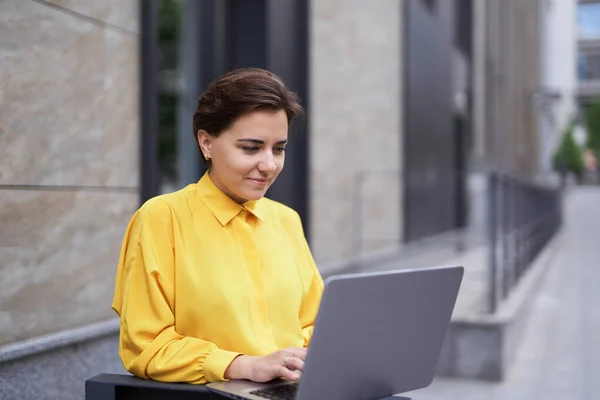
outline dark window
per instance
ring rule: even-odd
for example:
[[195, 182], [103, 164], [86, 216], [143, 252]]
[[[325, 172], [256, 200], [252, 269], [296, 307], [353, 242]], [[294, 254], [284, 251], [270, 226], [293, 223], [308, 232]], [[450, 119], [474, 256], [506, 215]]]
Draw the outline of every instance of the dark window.
[[462, 52], [469, 59], [471, 55], [472, 27], [472, 0], [455, 0], [454, 20], [455, 44], [458, 50]]
[[425, 5], [431, 10], [433, 11], [436, 8], [437, 0], [422, 0]]
[[579, 81], [595, 81], [600, 80], [600, 52], [584, 52], [580, 51], [578, 55], [578, 75]]

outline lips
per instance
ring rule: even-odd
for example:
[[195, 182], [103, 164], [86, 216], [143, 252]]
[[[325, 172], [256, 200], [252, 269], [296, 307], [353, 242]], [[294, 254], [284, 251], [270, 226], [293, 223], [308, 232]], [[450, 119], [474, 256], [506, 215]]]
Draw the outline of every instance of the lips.
[[268, 183], [270, 181], [267, 179], [263, 179], [247, 178], [250, 180], [255, 183], [262, 185], [264, 185]]

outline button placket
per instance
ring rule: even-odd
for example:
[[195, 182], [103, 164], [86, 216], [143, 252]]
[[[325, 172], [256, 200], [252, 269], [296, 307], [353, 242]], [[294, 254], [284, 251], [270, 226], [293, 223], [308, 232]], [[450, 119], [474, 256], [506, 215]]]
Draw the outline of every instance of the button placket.
[[[236, 219], [238, 223], [240, 235], [239, 239], [242, 246], [242, 250], [246, 264], [248, 276], [250, 284], [249, 290], [252, 301], [251, 308], [253, 314], [258, 321], [254, 326], [255, 331], [258, 336], [258, 343], [264, 343], [267, 337], [272, 343], [273, 348], [275, 348], [275, 341], [269, 326], [267, 298], [261, 272], [261, 262], [257, 247], [255, 242], [254, 227], [256, 220], [253, 214], [243, 209]], [[262, 348], [263, 352], [269, 352], [270, 349]]]

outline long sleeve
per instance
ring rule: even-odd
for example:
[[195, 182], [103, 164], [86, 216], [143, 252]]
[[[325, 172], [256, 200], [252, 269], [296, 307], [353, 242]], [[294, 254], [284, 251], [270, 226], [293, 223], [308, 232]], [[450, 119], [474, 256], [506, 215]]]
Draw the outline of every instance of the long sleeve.
[[[304, 346], [308, 347], [311, 340], [314, 328], [314, 324], [319, 307], [324, 287], [324, 283], [314, 260], [308, 244], [305, 238], [302, 228], [300, 228], [302, 233], [301, 238], [303, 261], [308, 268], [312, 271], [312, 278], [304, 297], [300, 311], [300, 319], [304, 341]], [[302, 226], [298, 215], [298, 223]]]
[[174, 263], [173, 224], [170, 207], [165, 203], [154, 202], [141, 208], [132, 219], [125, 235], [119, 261], [113, 308], [120, 316], [121, 321], [120, 330], [119, 353], [126, 369], [138, 377], [149, 378], [161, 381], [200, 383], [224, 380], [224, 370], [239, 353], [223, 350], [213, 343], [193, 337], [179, 335], [175, 328], [174, 305]]
[[304, 339], [304, 346], [308, 347], [310, 343], [314, 329], [314, 324], [320, 302], [323, 289], [323, 282], [318, 272], [314, 276], [309, 290], [306, 295], [303, 302], [300, 315], [300, 319], [302, 326], [302, 331]]

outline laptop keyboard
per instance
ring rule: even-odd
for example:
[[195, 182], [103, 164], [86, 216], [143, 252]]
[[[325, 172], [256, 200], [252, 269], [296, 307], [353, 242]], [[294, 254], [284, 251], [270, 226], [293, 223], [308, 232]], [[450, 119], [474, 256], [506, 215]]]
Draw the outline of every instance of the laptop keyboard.
[[273, 400], [293, 400], [295, 397], [297, 391], [298, 385], [297, 383], [289, 383], [291, 384], [279, 385], [275, 386], [257, 390], [250, 392], [251, 394], [268, 399]]

